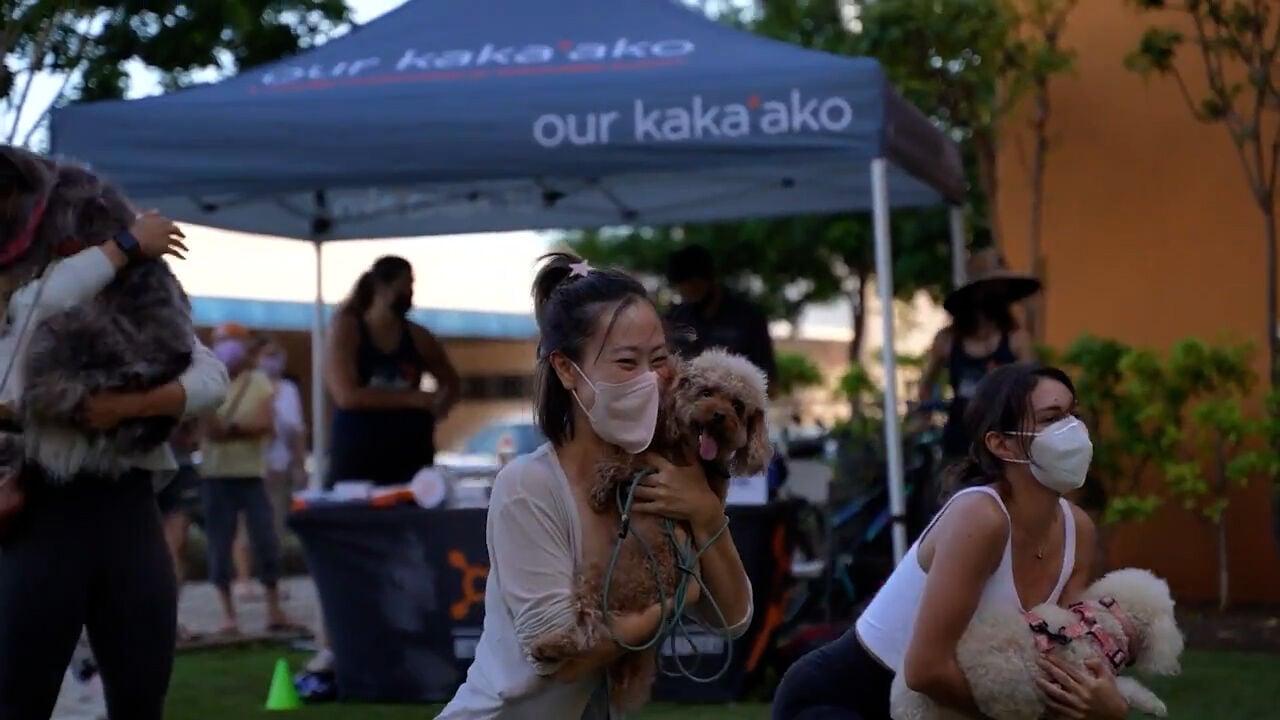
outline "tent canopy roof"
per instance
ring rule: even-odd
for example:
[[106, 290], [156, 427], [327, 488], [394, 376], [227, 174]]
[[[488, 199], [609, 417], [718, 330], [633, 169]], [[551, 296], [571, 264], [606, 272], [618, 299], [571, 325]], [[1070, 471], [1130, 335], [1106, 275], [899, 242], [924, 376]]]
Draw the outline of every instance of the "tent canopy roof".
[[708, 19], [671, 0], [484, 0], [413, 0], [369, 24], [297, 57], [250, 70], [224, 81], [152, 98], [73, 105], [56, 111], [51, 122], [54, 152], [86, 162], [121, 184], [134, 199], [185, 220], [249, 232], [334, 239], [522, 229], [663, 223], [867, 209], [870, 205], [870, 160], [890, 161], [890, 203], [907, 206], [963, 201], [963, 174], [957, 145], [892, 90], [875, 60], [827, 55], [745, 33]]

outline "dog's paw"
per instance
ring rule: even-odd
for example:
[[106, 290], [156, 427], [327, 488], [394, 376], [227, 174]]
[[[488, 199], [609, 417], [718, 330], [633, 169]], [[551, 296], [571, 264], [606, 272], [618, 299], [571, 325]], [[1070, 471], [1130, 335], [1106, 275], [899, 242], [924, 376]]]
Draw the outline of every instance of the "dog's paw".
[[573, 657], [583, 651], [578, 634], [571, 631], [565, 631], [543, 637], [536, 640], [529, 646], [529, 654], [536, 661], [546, 663], [556, 662]]
[[1117, 688], [1128, 703], [1131, 709], [1155, 717], [1168, 717], [1167, 705], [1153, 692], [1135, 678], [1127, 676], [1123, 676], [1116, 679]]
[[603, 512], [607, 509], [615, 494], [612, 485], [600, 478], [592, 488], [589, 497], [589, 504], [592, 510], [598, 513]]

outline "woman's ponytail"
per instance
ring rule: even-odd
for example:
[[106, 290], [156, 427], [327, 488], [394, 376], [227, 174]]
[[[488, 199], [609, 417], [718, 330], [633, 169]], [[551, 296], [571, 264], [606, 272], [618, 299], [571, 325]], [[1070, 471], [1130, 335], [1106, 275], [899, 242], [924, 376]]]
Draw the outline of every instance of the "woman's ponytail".
[[560, 252], [555, 252], [543, 255], [538, 259], [542, 264], [535, 277], [532, 288], [532, 293], [534, 304], [535, 319], [541, 325], [545, 309], [554, 291], [571, 276], [573, 265], [583, 261], [572, 253]]
[[359, 316], [364, 315], [371, 307], [378, 287], [393, 283], [412, 272], [412, 265], [401, 256], [387, 255], [379, 258], [357, 280], [350, 294], [343, 304], [341, 311]]
[[342, 311], [357, 316], [363, 316], [372, 304], [375, 285], [372, 271], [367, 270], [360, 275], [347, 299], [343, 302]]

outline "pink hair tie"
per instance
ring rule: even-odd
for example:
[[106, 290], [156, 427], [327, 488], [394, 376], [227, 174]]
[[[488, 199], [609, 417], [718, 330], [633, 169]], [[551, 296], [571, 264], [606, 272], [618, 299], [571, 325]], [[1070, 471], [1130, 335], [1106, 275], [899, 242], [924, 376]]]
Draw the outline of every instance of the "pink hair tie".
[[28, 250], [34, 241], [35, 234], [43, 218], [46, 207], [47, 199], [41, 199], [35, 206], [26, 227], [0, 252], [0, 267], [12, 262]]

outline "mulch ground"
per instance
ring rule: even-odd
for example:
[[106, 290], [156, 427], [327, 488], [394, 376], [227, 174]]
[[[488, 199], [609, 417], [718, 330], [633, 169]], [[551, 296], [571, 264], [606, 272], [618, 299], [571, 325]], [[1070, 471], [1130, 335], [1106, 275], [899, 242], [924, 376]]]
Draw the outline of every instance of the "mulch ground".
[[1184, 633], [1189, 647], [1200, 650], [1280, 653], [1280, 607], [1268, 608], [1231, 609], [1224, 612], [1213, 609], [1179, 608], [1179, 624]]

